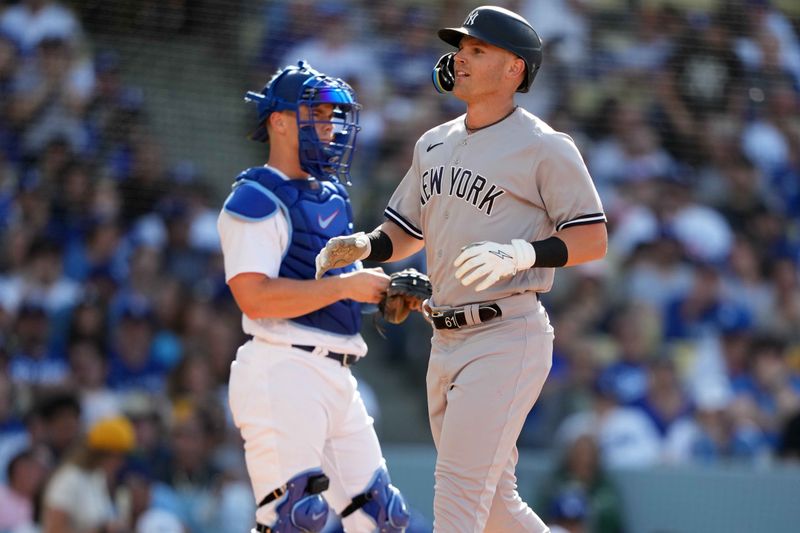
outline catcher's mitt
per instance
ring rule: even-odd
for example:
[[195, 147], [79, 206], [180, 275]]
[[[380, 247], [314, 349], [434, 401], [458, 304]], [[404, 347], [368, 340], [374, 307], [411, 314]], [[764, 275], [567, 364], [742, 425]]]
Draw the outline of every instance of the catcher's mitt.
[[430, 298], [432, 292], [432, 288], [429, 278], [412, 267], [390, 275], [390, 284], [384, 297], [378, 306], [380, 315], [389, 323], [398, 324], [406, 320], [411, 311], [420, 309], [424, 300]]

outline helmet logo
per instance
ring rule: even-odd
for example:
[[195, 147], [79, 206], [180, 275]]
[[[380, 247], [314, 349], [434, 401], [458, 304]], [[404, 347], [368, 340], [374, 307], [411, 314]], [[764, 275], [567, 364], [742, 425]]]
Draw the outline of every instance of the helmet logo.
[[465, 26], [469, 26], [473, 25], [475, 20], [479, 14], [479, 11], [476, 9], [471, 12], [467, 17], [463, 25]]

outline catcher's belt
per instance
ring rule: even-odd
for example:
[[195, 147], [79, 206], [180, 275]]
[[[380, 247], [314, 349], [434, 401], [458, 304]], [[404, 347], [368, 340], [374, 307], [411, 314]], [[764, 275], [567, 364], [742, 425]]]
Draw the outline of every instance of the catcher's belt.
[[[338, 361], [342, 366], [347, 367], [354, 365], [359, 361], [361, 357], [356, 355], [328, 351], [324, 356]], [[311, 353], [317, 350], [317, 346], [292, 344], [292, 347]], [[267, 342], [248, 334], [249, 339], [263, 342]]]
[[[339, 362], [342, 366], [347, 367], [354, 365], [360, 360], [360, 357], [352, 354], [348, 354], [329, 351], [325, 356], [333, 359]], [[317, 348], [316, 346], [308, 345], [301, 345], [293, 344], [292, 347], [309, 352], [314, 352]]]

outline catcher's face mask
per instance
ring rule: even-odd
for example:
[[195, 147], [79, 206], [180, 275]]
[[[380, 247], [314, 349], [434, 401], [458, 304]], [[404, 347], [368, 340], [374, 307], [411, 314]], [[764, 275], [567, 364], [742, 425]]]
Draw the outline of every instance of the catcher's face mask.
[[[313, 69], [305, 61], [300, 61], [297, 66], [289, 66], [275, 74], [261, 93], [248, 91], [244, 100], [256, 103], [259, 117], [259, 126], [251, 136], [255, 141], [268, 142], [266, 120], [271, 113], [279, 111], [294, 111], [297, 118], [300, 165], [302, 169], [318, 179], [339, 181], [350, 184], [350, 167], [355, 148], [356, 136], [360, 128], [358, 124], [360, 105], [356, 102], [354, 92], [350, 86], [341, 79], [329, 77]], [[314, 108], [326, 104], [326, 113], [315, 113]], [[325, 135], [320, 138], [319, 131], [324, 131]], [[334, 112], [328, 112], [331, 106]]]
[[[360, 106], [356, 101], [352, 90], [343, 80], [320, 76], [308, 79], [304, 86], [297, 105], [307, 107], [309, 112], [296, 112], [299, 135], [299, 156], [301, 167], [310, 174], [318, 178], [344, 182], [350, 185], [350, 169], [359, 127], [358, 122]], [[314, 110], [318, 107], [325, 110], [321, 113]], [[321, 140], [318, 132], [326, 132]]]

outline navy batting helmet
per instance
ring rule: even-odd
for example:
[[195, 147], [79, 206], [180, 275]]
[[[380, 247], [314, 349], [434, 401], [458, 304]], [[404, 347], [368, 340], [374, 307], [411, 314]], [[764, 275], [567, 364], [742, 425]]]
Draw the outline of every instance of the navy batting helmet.
[[[445, 28], [438, 31], [438, 36], [444, 41], [453, 46], [458, 47], [461, 40], [464, 36], [470, 36], [511, 52], [523, 59], [526, 65], [526, 76], [516, 91], [524, 93], [528, 91], [542, 62], [542, 41], [530, 24], [521, 16], [509, 10], [495, 6], [481, 6], [470, 12], [460, 28]], [[442, 68], [444, 62], [441, 59], [436, 68]], [[434, 71], [434, 85], [437, 81], [437, 75]], [[443, 91], [437, 85], [437, 90]]]
[[[272, 113], [287, 110], [296, 112], [299, 135], [299, 157], [301, 168], [316, 178], [342, 181], [349, 184], [349, 174], [357, 133], [360, 129], [358, 122], [360, 106], [351, 87], [341, 79], [330, 77], [315, 70], [304, 61], [299, 61], [297, 66], [292, 65], [278, 71], [265, 86], [261, 93], [247, 91], [244, 100], [257, 103], [258, 127], [251, 135], [252, 140], [268, 142], [267, 120]], [[310, 112], [303, 116], [297, 112], [301, 106], [313, 107], [322, 104], [332, 104], [334, 108], [332, 119], [328, 121], [320, 121]], [[333, 141], [323, 142], [318, 137], [316, 127], [322, 123], [334, 125]]]

